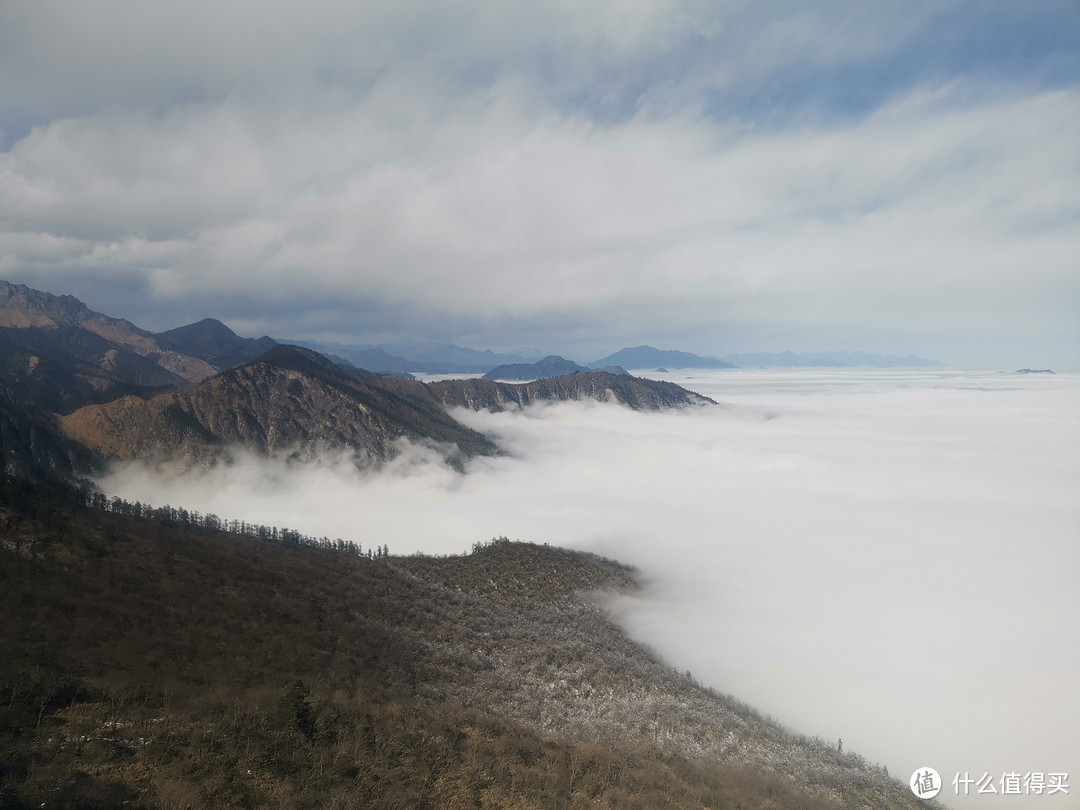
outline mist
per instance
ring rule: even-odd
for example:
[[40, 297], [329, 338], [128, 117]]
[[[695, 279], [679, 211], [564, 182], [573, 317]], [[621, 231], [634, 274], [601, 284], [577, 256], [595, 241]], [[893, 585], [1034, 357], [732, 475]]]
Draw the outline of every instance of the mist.
[[306, 533], [389, 546], [392, 553], [464, 553], [474, 542], [500, 535], [594, 551], [639, 566], [647, 585], [640, 595], [617, 597], [611, 608], [629, 634], [699, 681], [745, 701], [797, 731], [838, 741], [905, 780], [917, 766], [934, 766], [947, 781], [939, 799], [953, 806], [1065, 807], [1070, 796], [954, 798], [953, 774], [1064, 772], [1079, 761], [1080, 605], [1080, 375], [1037, 377], [985, 372], [737, 371], [654, 374], [715, 398], [722, 406], [647, 414], [596, 402], [548, 404], [500, 414], [455, 411], [458, 419], [495, 437], [507, 455], [472, 459], [463, 473], [447, 465], [438, 449], [402, 442], [398, 458], [377, 471], [358, 471], [345, 456], [328, 455], [308, 464], [239, 453], [234, 464], [193, 473], [134, 464], [117, 466], [99, 482], [108, 494], [155, 504], [171, 503], [229, 518], [296, 528]]

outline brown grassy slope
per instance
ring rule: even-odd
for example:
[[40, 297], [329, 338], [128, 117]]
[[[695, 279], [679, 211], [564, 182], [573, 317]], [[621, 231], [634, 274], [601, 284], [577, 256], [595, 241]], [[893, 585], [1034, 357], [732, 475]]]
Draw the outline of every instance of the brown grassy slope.
[[[0, 510], [0, 693], [0, 807], [265, 807], [606, 807], [821, 808], [835, 806], [757, 768], [683, 754], [650, 733], [612, 727], [593, 737], [569, 726], [548, 728], [506, 710], [514, 685], [556, 682], [572, 660], [598, 659], [596, 669], [615, 679], [667, 670], [623, 638], [578, 592], [627, 584], [627, 569], [584, 555], [536, 546], [499, 544], [466, 558], [368, 560], [326, 550], [284, 546], [221, 533], [183, 531], [140, 519], [48, 507], [31, 514]], [[868, 796], [852, 761], [843, 784], [829, 789], [850, 806], [905, 806], [887, 795]], [[545, 701], [551, 716], [571, 714], [579, 707], [557, 690]], [[490, 695], [486, 672], [495, 673], [504, 685]], [[605, 681], [591, 685], [602, 704]]]

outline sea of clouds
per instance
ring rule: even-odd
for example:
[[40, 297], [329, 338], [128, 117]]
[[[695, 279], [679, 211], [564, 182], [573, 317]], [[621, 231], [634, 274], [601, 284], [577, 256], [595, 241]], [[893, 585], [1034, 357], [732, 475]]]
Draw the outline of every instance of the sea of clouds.
[[343, 456], [301, 464], [240, 454], [236, 465], [181, 475], [136, 465], [118, 466], [100, 482], [108, 494], [151, 503], [170, 503], [220, 515], [389, 547], [392, 553], [462, 553], [476, 541], [499, 535], [592, 550], [639, 566], [648, 585], [639, 596], [617, 598], [612, 607], [628, 632], [681, 670], [766, 712], [797, 731], [838, 741], [905, 780], [915, 768], [930, 765], [946, 778], [941, 799], [957, 806], [1066, 807], [1080, 790], [1080, 771], [1069, 796], [955, 798], [951, 780], [956, 773], [989, 774], [1066, 772], [1080, 760], [1080, 643], [1080, 375], [1043, 376], [954, 371], [734, 370], [650, 374], [714, 397], [721, 406], [647, 414], [595, 402], [548, 404], [502, 414], [454, 412], [464, 423], [495, 436], [507, 455], [470, 460], [464, 474], [447, 466], [436, 449], [403, 443], [401, 456], [379, 471], [359, 471]]

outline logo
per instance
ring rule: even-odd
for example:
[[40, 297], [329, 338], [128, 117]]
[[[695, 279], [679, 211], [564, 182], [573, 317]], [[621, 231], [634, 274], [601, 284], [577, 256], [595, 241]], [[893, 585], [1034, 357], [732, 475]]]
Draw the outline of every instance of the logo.
[[941, 778], [937, 771], [929, 767], [919, 767], [912, 775], [909, 782], [910, 788], [915, 796], [922, 799], [929, 799], [937, 796], [942, 787]]

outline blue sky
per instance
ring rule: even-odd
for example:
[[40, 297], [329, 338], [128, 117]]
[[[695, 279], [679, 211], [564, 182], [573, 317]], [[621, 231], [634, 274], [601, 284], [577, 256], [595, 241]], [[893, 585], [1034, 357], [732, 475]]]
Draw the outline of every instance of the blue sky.
[[82, 298], [93, 307], [159, 330], [211, 314], [243, 333], [367, 342], [415, 338], [502, 349], [530, 346], [588, 360], [640, 342], [719, 355], [738, 351], [846, 349], [930, 355], [958, 365], [1080, 365], [1080, 156], [1080, 6], [1073, 2], [774, 3], [645, 1], [594, 3], [289, 3], [87, 4], [46, 2], [0, 5], [0, 278]]

